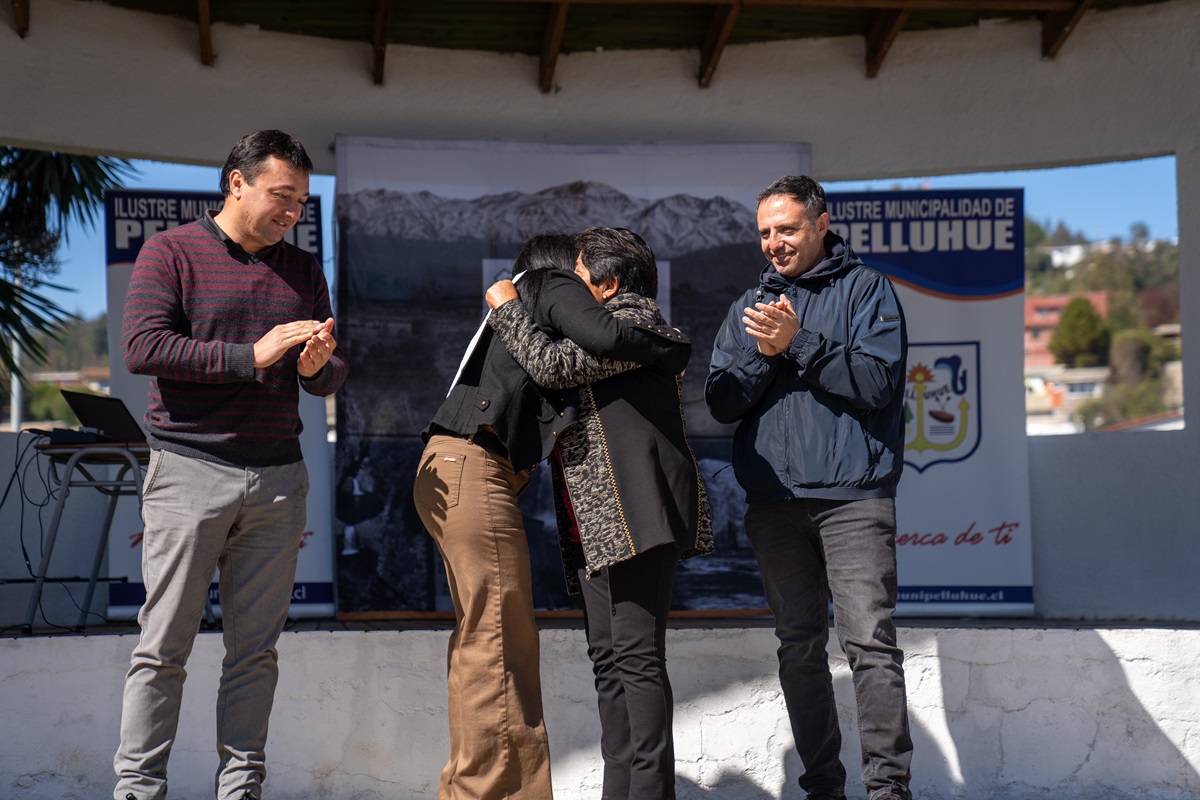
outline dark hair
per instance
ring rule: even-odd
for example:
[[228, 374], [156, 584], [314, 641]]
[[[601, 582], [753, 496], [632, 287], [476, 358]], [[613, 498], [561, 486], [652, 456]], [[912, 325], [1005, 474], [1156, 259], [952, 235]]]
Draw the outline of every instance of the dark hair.
[[598, 286], [610, 277], [616, 277], [619, 281], [619, 293], [632, 292], [652, 299], [657, 296], [658, 278], [656, 261], [653, 251], [641, 237], [627, 229], [619, 228], [593, 227], [582, 232], [576, 239], [583, 263], [587, 268], [593, 285]]
[[544, 273], [553, 270], [572, 272], [578, 252], [574, 236], [568, 234], [552, 233], [535, 235], [527, 241], [516, 256], [512, 269], [513, 278], [528, 272], [517, 286], [518, 292], [527, 310], [539, 320], [540, 298], [545, 284]]
[[757, 205], [761, 205], [763, 201], [770, 197], [782, 195], [787, 196], [803, 205], [813, 219], [826, 212], [826, 199], [824, 190], [818, 182], [809, 176], [785, 176], [776, 180], [760, 193], [757, 198]]
[[222, 169], [219, 186], [223, 195], [228, 196], [230, 192], [229, 177], [232, 171], [236, 170], [241, 172], [248, 183], [252, 184], [262, 170], [268, 158], [275, 157], [307, 173], [312, 173], [313, 165], [302, 144], [289, 135], [279, 130], [262, 130], [247, 135], [240, 139], [231, 151]]
[[578, 252], [574, 236], [560, 233], [549, 233], [532, 236], [523, 246], [515, 258], [512, 270], [513, 277], [523, 272], [557, 268], [572, 272]]

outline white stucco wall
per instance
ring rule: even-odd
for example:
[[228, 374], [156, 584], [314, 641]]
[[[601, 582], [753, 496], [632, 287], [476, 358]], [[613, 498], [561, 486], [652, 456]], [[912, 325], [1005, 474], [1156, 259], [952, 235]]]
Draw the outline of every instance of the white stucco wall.
[[[394, 46], [388, 49], [386, 84], [374, 87], [367, 70], [370, 47], [215, 25], [216, 67], [200, 65], [194, 24], [74, 0], [41, 0], [33, 6], [30, 37], [22, 40], [12, 31], [10, 3], [0, 6], [0, 142], [219, 165], [238, 135], [257, 128], [282, 127], [306, 142], [321, 171], [333, 171], [332, 141], [337, 133], [420, 138], [515, 139], [558, 142], [803, 141], [813, 144], [814, 173], [828, 180], [1032, 167], [1175, 154], [1178, 182], [1185, 397], [1200, 396], [1200, 334], [1200, 248], [1190, 236], [1200, 221], [1200, 0], [1184, 0], [1085, 16], [1055, 61], [1041, 61], [1039, 23], [988, 23], [978, 27], [900, 35], [877, 79], [864, 78], [862, 37], [729, 47], [710, 90], [696, 88], [696, 50], [572, 54], [558, 59], [558, 92], [538, 93], [535, 58]], [[1043, 618], [1200, 620], [1200, 597], [1188, 580], [1200, 567], [1191, 518], [1200, 471], [1200, 406], [1191, 403], [1184, 432], [1049, 437], [1030, 441], [1036, 606]]]
[[[1199, 631], [902, 628], [915, 747], [913, 789], [922, 800], [1182, 800], [1200, 794], [1200, 697], [1193, 676], [1200, 645]], [[448, 751], [445, 699], [445, 631], [290, 632], [280, 641], [281, 675], [268, 743], [268, 797], [292, 800], [413, 800], [432, 797]], [[0, 796], [33, 800], [79, 800], [109, 796], [119, 725], [120, 694], [133, 636], [0, 639]], [[799, 767], [775, 674], [775, 638], [770, 628], [671, 630], [667, 644], [676, 701], [677, 784], [680, 799], [762, 800], [795, 796]], [[543, 681], [556, 799], [579, 800], [600, 796], [599, 729], [582, 631], [559, 629], [542, 632]], [[172, 799], [188, 800], [210, 796], [214, 769], [214, 700], [222, 648], [219, 634], [201, 634], [191, 660], [179, 735], [170, 766]], [[835, 676], [852, 800], [866, 798], [857, 776], [857, 738], [848, 669], [835, 652]]]

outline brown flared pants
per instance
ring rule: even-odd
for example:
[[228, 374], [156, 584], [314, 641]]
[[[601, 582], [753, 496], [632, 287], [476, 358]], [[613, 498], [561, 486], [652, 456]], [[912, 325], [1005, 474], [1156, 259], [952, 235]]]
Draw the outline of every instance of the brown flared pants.
[[457, 621], [448, 646], [448, 703], [451, 754], [441, 776], [438, 800], [551, 800], [550, 759], [541, 698], [539, 636], [534, 616], [528, 544], [516, 497], [529, 481], [528, 473], [515, 474], [508, 461], [461, 437], [432, 436], [422, 455], [413, 496], [420, 517], [442, 554]]

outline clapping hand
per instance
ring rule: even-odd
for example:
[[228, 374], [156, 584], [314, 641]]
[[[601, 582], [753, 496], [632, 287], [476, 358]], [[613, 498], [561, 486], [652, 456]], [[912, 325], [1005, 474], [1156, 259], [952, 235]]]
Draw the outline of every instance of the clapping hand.
[[786, 296], [781, 296], [778, 300], [768, 303], [756, 303], [754, 308], [745, 308], [742, 321], [745, 326], [746, 333], [758, 340], [758, 349], [763, 355], [774, 356], [786, 350], [800, 328], [794, 309]]
[[311, 379], [317, 375], [329, 360], [337, 344], [332, 332], [335, 320], [329, 318], [317, 328], [307, 340], [297, 362], [297, 370], [302, 377]]

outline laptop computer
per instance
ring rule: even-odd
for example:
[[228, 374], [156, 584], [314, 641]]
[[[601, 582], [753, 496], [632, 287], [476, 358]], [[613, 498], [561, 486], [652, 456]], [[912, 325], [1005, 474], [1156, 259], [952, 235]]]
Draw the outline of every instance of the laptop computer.
[[84, 428], [93, 429], [97, 432], [94, 441], [100, 443], [145, 444], [145, 433], [120, 398], [64, 390], [59, 391]]

